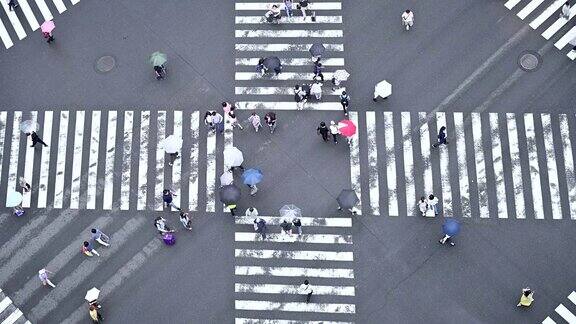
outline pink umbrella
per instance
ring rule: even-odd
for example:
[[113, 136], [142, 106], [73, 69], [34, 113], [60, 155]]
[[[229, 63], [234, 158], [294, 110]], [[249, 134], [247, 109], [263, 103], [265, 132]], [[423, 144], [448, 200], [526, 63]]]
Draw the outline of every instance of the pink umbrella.
[[343, 120], [338, 123], [338, 127], [340, 131], [341, 134], [346, 137], [350, 137], [354, 135], [356, 132], [356, 125], [350, 120], [347, 119]]
[[55, 26], [54, 22], [52, 21], [45, 21], [41, 26], [41, 31], [44, 33], [50, 33], [54, 30]]

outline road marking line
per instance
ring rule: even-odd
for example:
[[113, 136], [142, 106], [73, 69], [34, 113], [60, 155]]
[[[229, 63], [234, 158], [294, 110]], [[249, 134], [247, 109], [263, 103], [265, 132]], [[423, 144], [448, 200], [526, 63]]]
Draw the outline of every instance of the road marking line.
[[295, 320], [273, 319], [262, 319], [240, 318], [235, 318], [235, 324], [355, 324], [352, 322], [343, 322], [337, 321], [339, 322], [331, 321], [305, 321]]
[[57, 159], [55, 180], [54, 197], [54, 208], [63, 208], [63, 195], [65, 175], [67, 141], [67, 137], [69, 120], [69, 111], [61, 111], [60, 114], [59, 131], [58, 144]]
[[526, 217], [525, 211], [524, 192], [522, 180], [521, 162], [520, 157], [516, 121], [514, 113], [507, 113], [507, 125], [509, 144], [511, 162], [512, 180], [514, 188], [514, 196], [516, 216], [517, 219], [525, 219]]
[[555, 310], [558, 315], [559, 315], [570, 324], [572, 324], [576, 323], [576, 317], [573, 313], [572, 314], [568, 308], [567, 308], [562, 304], [558, 305]]
[[416, 208], [416, 198], [414, 176], [414, 163], [412, 143], [411, 125], [410, 112], [402, 112], [401, 115], [402, 132], [403, 144], [404, 173], [404, 180], [406, 188], [406, 196], [407, 216], [413, 216]]
[[541, 323], [544, 324], [556, 324], [556, 322], [549, 317], [548, 317]]
[[[542, 36], [547, 40], [548, 40], [565, 25], [567, 24], [569, 20], [573, 18], [576, 13], [576, 5], [575, 5], [570, 8], [570, 12], [569, 19], [562, 18], [562, 17], [558, 18], [555, 22], [542, 33]], [[563, 38], [570, 33], [569, 31]], [[568, 41], [572, 39], [573, 37], [568, 40]]]
[[235, 30], [235, 37], [238, 38], [343, 38], [343, 30]]
[[215, 198], [216, 176], [216, 133], [211, 131], [207, 131], [206, 146], [207, 144], [206, 159], [207, 163], [206, 172], [206, 212], [215, 212]]
[[[26, 145], [25, 158], [24, 175], [24, 179], [32, 186], [34, 185], [33, 180], [34, 159], [35, 153], [35, 147], [31, 147], [28, 143], [28, 138], [26, 138]], [[29, 208], [31, 203], [32, 190], [26, 192], [22, 192], [23, 196], [22, 207], [25, 208]], [[30, 114], [30, 118], [36, 125], [37, 121], [37, 111], [31, 111]], [[30, 139], [30, 144], [33, 142]]]
[[19, 320], [22, 316], [23, 314], [21, 310], [17, 308], [1, 323], [4, 324], [12, 324]]
[[[351, 183], [351, 189], [355, 191], [358, 198], [358, 202], [355, 209], [357, 215], [362, 215], [361, 185], [360, 181], [361, 177], [359, 143], [359, 136], [358, 131], [351, 137], [350, 152], [350, 161]], [[358, 113], [355, 111], [349, 111], [349, 118], [358, 128]]]
[[[278, 81], [295, 80], [308, 82], [313, 79], [314, 75], [313, 73], [299, 72], [283, 72], [277, 75], [269, 75], [263, 76], [259, 73], [255, 72], [235, 72], [235, 80], [238, 81], [257, 80]], [[324, 72], [323, 74], [326, 80], [332, 79], [333, 73], [331, 72]]]
[[20, 124], [22, 120], [22, 111], [15, 111], [14, 114], [13, 119], [12, 138], [11, 142], [10, 161], [8, 173], [7, 196], [9, 195], [11, 191], [16, 191], [17, 178], [18, 166], [19, 153], [20, 139]]
[[524, 19], [541, 4], [545, 0], [533, 0], [525, 6], [517, 15], [519, 18], [523, 20]]
[[[270, 3], [261, 2], [263, 3], [255, 2], [236, 2], [235, 5], [235, 10], [268, 10], [270, 6]], [[315, 3], [310, 3], [308, 10], [341, 10], [341, 2], [317, 2]], [[285, 10], [284, 4], [279, 4], [281, 10]]]
[[384, 122], [386, 155], [385, 161], [387, 169], [387, 180], [388, 202], [388, 216], [398, 216], [399, 212], [398, 209], [396, 173], [395, 148], [395, 143], [393, 117], [393, 112], [383, 112]]
[[80, 0], [71, 0], [71, 2], [73, 5], [77, 4]]
[[6, 308], [12, 304], [12, 300], [8, 297], [6, 297], [8, 296], [4, 297], [0, 303], [0, 314], [6, 310]]
[[570, 137], [570, 132], [568, 123], [568, 119], [566, 114], [560, 114], [559, 118], [560, 120], [560, 135], [562, 141], [564, 162], [565, 168], [565, 173], [567, 185], [569, 202], [571, 219], [576, 219], [576, 176], [575, 172], [573, 154]]
[[105, 171], [104, 178], [105, 176], [103, 199], [103, 210], [111, 210], [113, 202], [114, 180], [114, 164], [116, 145], [117, 111], [108, 111], [108, 123], [106, 149]]
[[[297, 16], [289, 17], [283, 16], [279, 21], [281, 25], [288, 24], [338, 24], [342, 23], [342, 16], [317, 16], [315, 21], [308, 19], [304, 20], [301, 16]], [[263, 15], [259, 16], [235, 16], [235, 24], [263, 24], [267, 25], [269, 24], [266, 20]]]
[[[235, 51], [260, 52], [299, 52], [301, 51], [308, 52], [310, 48], [313, 44], [308, 44], [235, 44]], [[327, 52], [344, 52], [344, 44], [323, 44]]]
[[[294, 87], [235, 87], [235, 94], [238, 95], [287, 95], [294, 96]], [[326, 95], [330, 95], [339, 96], [342, 92], [347, 90], [344, 86], [340, 88], [335, 90], [331, 90], [327, 91]]]
[[70, 209], [78, 209], [79, 207], [80, 190], [82, 169], [83, 137], [84, 139], [85, 111], [76, 111], [75, 132], [74, 146], [73, 157], [70, 200]]
[[235, 266], [235, 275], [252, 276], [261, 275], [285, 277], [306, 277], [329, 278], [354, 279], [354, 273], [353, 269], [349, 269], [341, 268], [337, 269], [327, 268], [316, 268], [294, 267], [271, 267], [249, 266]]
[[532, 197], [534, 209], [534, 214], [536, 219], [544, 219], [543, 202], [541, 187], [540, 174], [538, 160], [537, 146], [535, 135], [533, 113], [528, 113], [524, 115], [526, 138], [526, 142], [528, 154], [530, 170], [532, 193]]
[[574, 304], [576, 304], [576, 292], [572, 291], [568, 297], [567, 298]]
[[[230, 122], [228, 114], [224, 114], [224, 119], [223, 117], [224, 125], [224, 149], [233, 147], [233, 128]], [[221, 204], [223, 205], [223, 212], [227, 213], [231, 210], [227, 208], [225, 204]], [[223, 170], [226, 170], [228, 166], [224, 165], [224, 160], [222, 160]]]
[[165, 163], [164, 158], [166, 154], [162, 146], [162, 142], [166, 137], [166, 111], [158, 111], [157, 116], [157, 137], [156, 160], [156, 169], [155, 192], [154, 190], [155, 198], [155, 210], [159, 211], [163, 211], [163, 191], [165, 187], [164, 184], [164, 165]]
[[194, 111], [191, 115], [191, 132], [190, 137], [192, 140], [190, 154], [190, 164], [189, 187], [189, 211], [198, 211], [198, 173], [199, 167], [198, 163], [199, 157], [199, 126], [200, 122], [199, 115], [199, 111]]
[[89, 167], [87, 183], [87, 209], [95, 209], [96, 205], [97, 185], [98, 180], [97, 175], [99, 156], [98, 154], [99, 148], [100, 131], [101, 113], [100, 111], [93, 111], [92, 114], [91, 128], [91, 132], [90, 139], [91, 137], [89, 160]]
[[576, 58], [576, 50], [571, 50], [571, 51], [567, 53], [567, 57], [572, 60], [575, 60]]
[[120, 202], [120, 210], [128, 210], [130, 205], [130, 191], [131, 189], [130, 182], [132, 158], [133, 125], [133, 111], [125, 111], [124, 118], [123, 150], [122, 165], [121, 187]]
[[14, 11], [10, 11], [8, 5], [6, 1], [1, 1], [1, 4], [13, 27], [19, 39], [21, 40], [26, 37], [26, 34], [20, 22], [18, 17]]
[[530, 23], [530, 27], [534, 29], [536, 29], [543, 23], [559, 9], [562, 7], [565, 2], [565, 0], [555, 0], [552, 4], [545, 9], [541, 14]]
[[493, 168], [495, 177], [496, 193], [498, 212], [498, 218], [508, 218], [507, 206], [506, 190], [504, 176], [504, 170], [502, 158], [502, 147], [499, 132], [498, 117], [498, 113], [489, 113], [490, 127], [491, 131], [492, 147]]
[[489, 206], [487, 190], [487, 185], [485, 159], [483, 149], [482, 134], [481, 117], [479, 113], [471, 113], [472, 123], [472, 130], [474, 143], [474, 147], [476, 171], [476, 177], [480, 218], [489, 218]]
[[0, 148], [0, 176], [2, 173], [2, 167], [4, 154], [5, 146], [6, 127], [7, 123], [7, 112], [5, 111], [0, 111], [0, 143], [4, 143], [3, 144]]
[[35, 17], [33, 12], [30, 7], [30, 6], [27, 1], [28, 0], [19, 0], [18, 3], [24, 14], [30, 26], [32, 31], [36, 30], [40, 27], [38, 22]]
[[[173, 202], [176, 206], [181, 207], [181, 198], [180, 200], [181, 192], [181, 173], [182, 169], [181, 166], [182, 152], [179, 152], [180, 158], [175, 159], [173, 163], [172, 170], [172, 188], [176, 194], [173, 198]], [[178, 138], [182, 139], [182, 111], [174, 111], [174, 129], [173, 134]], [[172, 211], [178, 210], [171, 206]]]
[[[313, 63], [311, 59], [308, 55], [304, 58], [280, 58], [281, 64], [284, 66], [308, 66], [312, 67]], [[235, 58], [235, 66], [256, 66], [260, 58]], [[344, 66], [344, 58], [327, 58], [322, 60], [322, 66]], [[293, 91], [290, 87], [289, 89]]]
[[429, 127], [427, 123], [426, 114], [425, 112], [419, 112], [420, 132], [421, 148], [422, 160], [422, 164], [424, 168], [423, 181], [424, 179], [424, 190], [426, 195], [433, 194], [433, 176], [430, 157], [430, 149], [431, 145], [430, 140]]
[[240, 310], [280, 311], [291, 312], [302, 312], [325, 313], [330, 313], [355, 314], [355, 304], [323, 303], [315, 303], [293, 302], [275, 302], [252, 300], [235, 300], [235, 309]]
[[[264, 241], [269, 242], [277, 242], [281, 243], [290, 242], [308, 243], [319, 244], [352, 244], [352, 239], [351, 235], [323, 234], [313, 234], [291, 235], [278, 234], [274, 233], [267, 235]], [[235, 232], [235, 241], [240, 242], [251, 242], [262, 241], [260, 234], [248, 232]]]
[[316, 251], [292, 251], [280, 250], [258, 249], [235, 249], [235, 258], [247, 258], [270, 259], [280, 259], [303, 260], [328, 261], [353, 261], [353, 252]]
[[[274, 294], [290, 294], [292, 295], [299, 294], [298, 290], [298, 286], [294, 285], [272, 284], [257, 284], [235, 283], [235, 293], [251, 293]], [[351, 286], [325, 286], [313, 285], [313, 291], [314, 295], [324, 295], [347, 296], [355, 296], [355, 287]]]
[[140, 150], [139, 155], [138, 182], [138, 193], [137, 210], [145, 210], [147, 201], [147, 187], [148, 165], [148, 158], [149, 154], [148, 150], [149, 140], [150, 111], [141, 111], [140, 116], [140, 141], [139, 146]]
[[555, 153], [553, 137], [553, 133], [550, 114], [545, 113], [541, 115], [541, 119], [543, 130], [543, 136], [545, 147], [547, 166], [549, 187], [550, 189], [550, 194], [552, 213], [553, 219], [562, 219], [562, 213], [560, 195], [558, 174]]
[[[438, 145], [440, 165], [441, 184], [443, 205], [442, 206], [444, 216], [448, 217], [452, 217], [453, 213], [452, 202], [453, 202], [451, 186], [450, 181], [449, 164], [449, 160], [448, 149], [446, 145]], [[440, 129], [442, 126], [446, 127], [446, 117], [444, 112], [436, 112], [436, 120], [437, 132], [439, 133]]]
[[48, 21], [53, 20], [53, 17], [44, 0], [35, 0], [37, 6], [41, 12], [42, 15], [45, 21]]
[[[244, 110], [300, 110], [295, 102], [272, 102], [250, 101], [240, 101], [236, 103], [237, 109]], [[306, 103], [303, 110], [337, 111], [343, 110], [339, 102], [314, 102], [312, 103]]]
[[459, 182], [460, 196], [460, 202], [462, 209], [463, 217], [471, 217], [470, 197], [467, 167], [466, 147], [463, 114], [463, 113], [457, 111], [454, 115], [456, 146], [458, 161]]
[[521, 0], [509, 0], [505, 3], [505, 7], [509, 9], [511, 9], [518, 4]]
[[13, 43], [11, 39], [5, 26], [1, 20], [0, 21], [0, 37], [2, 40], [6, 49], [7, 49], [13, 46]]
[[67, 10], [62, 0], [52, 0], [57, 9], [60, 14]]
[[367, 139], [369, 178], [369, 192], [371, 215], [380, 215], [379, 196], [379, 178], [378, 173], [377, 152], [375, 111], [366, 111], [366, 125]]
[[[304, 226], [311, 226], [334, 227], [352, 227], [352, 222], [351, 218], [340, 218], [342, 217], [327, 218], [299, 217], [303, 227]], [[282, 218], [277, 216], [259, 216], [257, 217], [264, 219], [267, 225], [280, 225]], [[234, 219], [236, 224], [253, 224], [254, 217], [240, 216], [236, 216]]]
[[563, 47], [567, 45], [576, 38], [576, 26], [574, 26], [559, 40], [554, 44], [558, 49], [562, 49]]

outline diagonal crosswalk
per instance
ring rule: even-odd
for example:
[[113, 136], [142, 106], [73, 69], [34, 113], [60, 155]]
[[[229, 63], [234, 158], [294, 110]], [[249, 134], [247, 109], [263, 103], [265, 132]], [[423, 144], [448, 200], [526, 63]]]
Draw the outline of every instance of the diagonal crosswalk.
[[573, 19], [576, 14], [576, 5], [572, 4], [569, 11], [569, 15], [565, 17], [561, 15], [562, 6], [567, 2], [564, 0], [556, 0], [552, 1], [536, 0], [525, 1], [521, 0], [509, 0], [504, 4], [507, 9], [517, 12], [517, 16], [523, 20], [529, 21], [529, 26], [535, 30], [540, 28], [544, 30], [541, 34], [546, 40], [555, 39], [554, 46], [562, 51], [568, 44], [567, 57], [572, 60], [576, 59], [576, 51], [572, 48], [576, 48], [576, 26], [573, 26]]
[[[437, 112], [428, 119], [426, 113], [368, 111], [360, 115], [359, 132], [355, 141], [367, 146], [366, 157], [360, 155], [357, 146], [351, 145], [351, 176], [352, 186], [358, 193], [367, 189], [369, 194], [361, 197], [361, 202], [370, 215], [411, 216], [420, 214], [415, 202], [421, 197], [433, 194], [439, 198], [443, 217], [455, 216], [481, 218], [516, 219], [576, 219], [576, 179], [572, 143], [576, 125], [576, 116], [567, 114], [531, 113], [524, 114]], [[441, 126], [446, 126], [449, 144], [432, 147]], [[395, 181], [401, 173], [405, 181]], [[353, 112], [350, 118], [357, 118]]]
[[[34, 0], [34, 2], [26, 0], [18, 0], [19, 6], [12, 11], [10, 11], [6, 0], [1, 2], [5, 15], [0, 18], [0, 38], [6, 49], [10, 48], [14, 45], [13, 38], [15, 36], [21, 40], [27, 37], [27, 33], [34, 32], [39, 29], [42, 22], [52, 20], [54, 17], [45, 0]], [[63, 0], [51, 0], [59, 14], [65, 12], [67, 8]], [[42, 17], [37, 17], [32, 9], [34, 5], [39, 11]], [[69, 6], [77, 4], [80, 0], [70, 0]], [[16, 35], [11, 35], [13, 33]]]
[[[555, 309], [556, 314], [546, 317], [542, 322], [542, 324], [555, 324], [566, 323], [571, 324], [576, 323], [576, 292], [572, 291], [567, 298], [569, 302], [565, 303], [568, 307], [561, 303]], [[556, 320], [552, 319], [556, 317]]]
[[2, 324], [12, 324], [16, 323], [23, 324], [31, 324], [25, 317], [22, 311], [14, 305], [12, 300], [0, 289], [0, 320]]

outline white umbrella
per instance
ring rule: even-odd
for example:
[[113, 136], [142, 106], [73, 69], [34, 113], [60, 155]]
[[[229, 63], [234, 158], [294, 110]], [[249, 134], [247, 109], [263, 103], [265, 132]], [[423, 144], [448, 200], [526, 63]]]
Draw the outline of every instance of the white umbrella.
[[227, 171], [223, 173], [220, 178], [221, 184], [221, 186], [224, 186], [229, 185], [233, 183], [233, 174], [231, 171]]
[[175, 153], [177, 153], [181, 148], [183, 143], [182, 139], [177, 137], [173, 134], [164, 139], [163, 143], [163, 147], [166, 153], [170, 154]]
[[21, 193], [16, 191], [12, 191], [8, 193], [6, 201], [6, 207], [14, 207], [18, 206], [22, 203], [23, 197]]
[[392, 93], [392, 86], [388, 81], [384, 80], [380, 82], [375, 86], [374, 97], [381, 96], [379, 97], [385, 98], [391, 95]]
[[224, 157], [224, 165], [230, 167], [235, 167], [240, 166], [243, 162], [243, 155], [241, 151], [238, 148], [234, 147], [229, 147], [225, 149], [224, 149], [223, 153]]
[[22, 121], [20, 125], [20, 130], [25, 133], [30, 133], [34, 131], [35, 133], [39, 127], [37, 123], [35, 121], [31, 120], [24, 120], [26, 121]]
[[350, 75], [346, 70], [336, 70], [333, 75], [333, 77], [341, 81], [346, 81]]
[[85, 300], [89, 302], [92, 302], [97, 300], [99, 296], [100, 290], [95, 287], [94, 287], [87, 291], [87, 292], [85, 296]]
[[301, 216], [301, 209], [296, 206], [292, 204], [288, 205], [284, 205], [279, 211], [281, 218], [284, 218], [288, 220], [291, 219], [296, 218], [300, 218]]

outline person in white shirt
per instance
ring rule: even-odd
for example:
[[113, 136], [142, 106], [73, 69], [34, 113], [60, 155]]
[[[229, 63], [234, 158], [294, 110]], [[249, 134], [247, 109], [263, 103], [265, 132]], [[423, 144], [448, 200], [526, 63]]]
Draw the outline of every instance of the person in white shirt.
[[430, 194], [428, 198], [427, 204], [434, 210], [435, 215], [437, 215], [439, 214], [438, 207], [438, 205], [437, 207], [439, 201], [437, 197], [436, 197], [432, 194]]
[[48, 275], [49, 274], [53, 274], [53, 273], [43, 268], [44, 269], [39, 270], [38, 274], [39, 278], [44, 286], [48, 285], [53, 288], [57, 287], [49, 280]]
[[316, 82], [312, 84], [310, 88], [310, 93], [315, 96], [315, 97], [317, 100], [321, 100], [322, 94], [322, 86], [323, 84], [319, 82]]
[[255, 132], [258, 132], [260, 127], [262, 127], [260, 117], [255, 113], [257, 112], [252, 112], [251, 116], [247, 120], [251, 123], [255, 130]]
[[340, 134], [340, 132], [335, 122], [333, 121], [329, 122], [331, 123], [329, 129], [330, 127], [330, 132], [333, 138], [334, 143], [337, 144], [338, 142], [338, 134]]
[[300, 285], [300, 286], [298, 289], [298, 293], [303, 295], [307, 295], [306, 299], [306, 303], [309, 303], [312, 295], [313, 294], [313, 290], [308, 280], [304, 280], [304, 283]]
[[408, 9], [402, 14], [402, 23], [405, 27], [407, 31], [408, 30], [413, 26], [414, 20], [414, 15], [412, 11]]
[[561, 10], [560, 17], [565, 19], [569, 19], [570, 17], [570, 5], [569, 1], [566, 1], [562, 7]]

